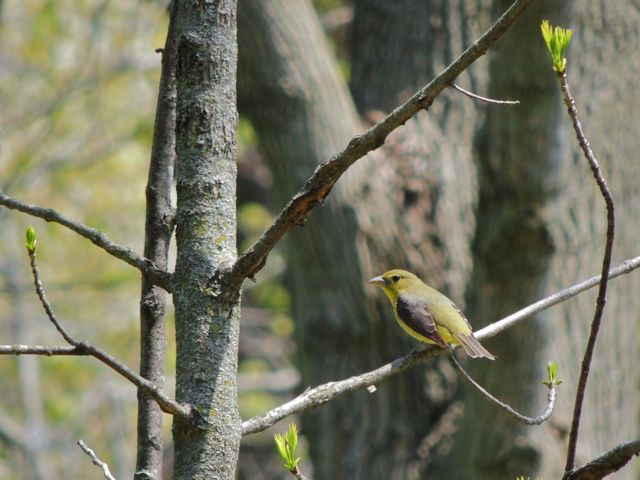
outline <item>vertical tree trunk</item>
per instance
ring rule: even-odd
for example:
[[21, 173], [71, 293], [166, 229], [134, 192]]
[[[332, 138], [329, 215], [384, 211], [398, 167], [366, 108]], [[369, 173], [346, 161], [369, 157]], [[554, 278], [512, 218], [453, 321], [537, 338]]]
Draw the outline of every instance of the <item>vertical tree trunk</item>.
[[[448, 104], [438, 117], [454, 131], [451, 142], [446, 142], [438, 125], [426, 114], [387, 140], [390, 147], [359, 162], [338, 184], [322, 210], [315, 213], [304, 228], [291, 233], [289, 240], [289, 281], [292, 287], [301, 372], [306, 386], [367, 371], [409, 351], [413, 344], [395, 325], [387, 300], [365, 284], [369, 277], [395, 265], [416, 270], [461, 301], [470, 267], [470, 237], [473, 231], [472, 207], [475, 197], [474, 169], [468, 149], [473, 131], [474, 105], [458, 96], [460, 103]], [[240, 4], [240, 106], [255, 126], [264, 156], [272, 169], [282, 200], [295, 192], [317, 164], [345, 146], [359, 126], [345, 86], [336, 71], [317, 19], [307, 1], [246, 1]], [[359, 392], [305, 415], [303, 431], [309, 437], [316, 478], [402, 478], [419, 476], [427, 462], [419, 446], [434, 426], [440, 426], [459, 414], [459, 405], [448, 404], [455, 387], [451, 370], [446, 365], [441, 369], [431, 369], [427, 378], [419, 368], [382, 385], [374, 395]], [[376, 110], [395, 106], [403, 94], [431, 79], [428, 75], [454, 57], [452, 53], [421, 72], [421, 77], [410, 85], [394, 85], [387, 105], [369, 105]], [[383, 36], [367, 55], [364, 48], [358, 52], [370, 60], [392, 61], [385, 49], [390, 40]], [[366, 93], [366, 81], [384, 73], [368, 72], [356, 80]], [[457, 36], [450, 49], [458, 54], [463, 44]], [[454, 8], [449, 23], [463, 22]], [[393, 52], [407, 59], [406, 44]], [[390, 19], [381, 11], [376, 20], [382, 25]], [[422, 59], [425, 50], [416, 47], [411, 52]], [[467, 13], [477, 20], [480, 13], [470, 8]], [[409, 28], [405, 24], [396, 26], [399, 32]], [[402, 68], [400, 58], [391, 70]], [[429, 41], [417, 43], [428, 50]], [[423, 27], [422, 17], [415, 23]]]
[[[477, 199], [476, 173], [471, 145], [475, 134], [479, 110], [477, 103], [450, 90], [439, 97], [429, 111], [410, 120], [389, 153], [396, 162], [384, 162], [377, 174], [392, 181], [389, 193], [385, 196], [393, 202], [395, 224], [387, 244], [377, 228], [371, 229], [370, 246], [378, 249], [380, 262], [385, 258], [416, 272], [428, 283], [448, 294], [460, 307], [464, 307], [464, 295], [472, 268], [471, 243], [476, 223], [474, 210]], [[415, 1], [386, 2], [382, 0], [361, 0], [356, 2], [353, 32], [351, 90], [362, 115], [372, 110], [388, 111], [429, 80], [450, 62], [488, 26], [489, 17], [486, 2], [464, 1]], [[408, 421], [404, 434], [408, 436], [406, 460], [397, 478], [441, 477], [436, 461], [458, 445], [453, 444], [453, 434], [462, 415], [474, 411], [459, 401], [457, 377], [445, 360], [427, 366], [427, 371], [419, 377], [408, 378], [401, 388], [411, 393], [396, 415]], [[456, 82], [474, 91], [483, 91], [487, 75], [485, 63], [480, 61], [465, 72]], [[385, 478], [385, 472], [371, 472], [374, 478]], [[475, 329], [482, 325], [476, 319], [470, 317]], [[405, 258], [394, 252], [401, 248]], [[374, 225], [390, 223], [388, 218]], [[455, 473], [449, 478], [465, 478]], [[393, 430], [393, 423], [384, 427]]]
[[[489, 106], [483, 125], [477, 132], [479, 199], [476, 234], [474, 244], [474, 276], [470, 287], [468, 315], [481, 325], [492, 322], [538, 299], [543, 292], [554, 250], [544, 207], [554, 194], [556, 131], [559, 121], [563, 120], [557, 87], [540, 34], [540, 20], [562, 9], [556, 2], [539, 2], [530, 7], [517, 24], [496, 46], [491, 57], [488, 96], [494, 98], [513, 98], [522, 102], [516, 106]], [[457, 450], [445, 466], [456, 465], [451, 471], [462, 477], [514, 478], [518, 475], [535, 476], [542, 456], [525, 438], [529, 427], [503, 414], [470, 388], [465, 390], [465, 403], [474, 414], [465, 417], [457, 437]], [[546, 325], [531, 319], [526, 324], [504, 333], [489, 345], [498, 358], [496, 364], [475, 363], [472, 371], [478, 380], [493, 393], [520, 411], [533, 414], [544, 405], [545, 387], [538, 382], [544, 378], [546, 361], [544, 350]], [[508, 6], [509, 1], [496, 1], [493, 8], [496, 14]]]
[[[175, 114], [176, 100], [175, 69], [176, 65], [174, 15], [171, 15], [165, 46], [162, 55], [162, 67], [155, 121], [153, 143], [146, 192], [147, 205], [146, 211], [144, 256], [161, 269], [167, 270], [169, 247], [173, 230], [173, 212], [171, 202], [171, 194], [175, 156]], [[141, 293], [140, 314], [141, 320], [140, 343], [140, 374], [162, 388], [164, 382], [164, 358], [166, 354], [165, 314], [166, 310], [166, 292], [143, 275]], [[135, 480], [153, 480], [162, 478], [163, 446], [162, 413], [156, 402], [138, 391], [137, 454]]]
[[[516, 108], [490, 109], [477, 138], [480, 192], [473, 279], [469, 304], [471, 317], [485, 324], [511, 312], [542, 296], [600, 272], [606, 222], [605, 208], [587, 164], [579, 150], [568, 116], [557, 94], [558, 85], [538, 29], [542, 18], [576, 29], [568, 55], [570, 79], [589, 139], [605, 168], [607, 179], [619, 206], [619, 232], [613, 252], [618, 259], [637, 254], [638, 229], [624, 227], [638, 217], [638, 171], [629, 162], [638, 137], [629, 130], [637, 113], [637, 101], [621, 92], [638, 75], [639, 61], [619, 50], [619, 35], [625, 35], [625, 45], [638, 44], [632, 26], [639, 20], [631, 8], [605, 2], [537, 2], [497, 46], [492, 57], [489, 96], [518, 98], [522, 104]], [[491, 345], [498, 357], [497, 364], [508, 362], [508, 369], [474, 363], [474, 374], [488, 389], [520, 410], [533, 413], [543, 406], [547, 390], [538, 384], [549, 358], [558, 361], [563, 382], [553, 419], [539, 427], [525, 427], [506, 417], [471, 391], [464, 402], [476, 413], [463, 419], [455, 455], [446, 461], [445, 471], [468, 478], [504, 479], [519, 475], [544, 478], [562, 477], [576, 383], [595, 305], [595, 292], [568, 302], [504, 334]], [[638, 280], [632, 277], [612, 284], [588, 387], [579, 445], [579, 464], [618, 444], [638, 436], [638, 370], [631, 364], [637, 356]], [[632, 467], [616, 474], [616, 478], [634, 478]], [[619, 28], [596, 34], [601, 24], [615, 25]], [[496, 1], [496, 12], [506, 6], [509, 1]], [[622, 64], [617, 58], [633, 59]]]
[[239, 327], [239, 293], [221, 284], [221, 272], [232, 265], [237, 255], [235, 239], [236, 227], [235, 205], [237, 112], [236, 107], [236, 1], [222, 0], [214, 2], [188, 1], [177, 2], [175, 12], [178, 63], [176, 71], [177, 92], [176, 125], [177, 179], [177, 214], [176, 221], [177, 255], [174, 289], [176, 316], [177, 362], [176, 369], [176, 400], [192, 405], [199, 417], [197, 425], [174, 422], [175, 479], [234, 479], [241, 433], [236, 391], [237, 355]]

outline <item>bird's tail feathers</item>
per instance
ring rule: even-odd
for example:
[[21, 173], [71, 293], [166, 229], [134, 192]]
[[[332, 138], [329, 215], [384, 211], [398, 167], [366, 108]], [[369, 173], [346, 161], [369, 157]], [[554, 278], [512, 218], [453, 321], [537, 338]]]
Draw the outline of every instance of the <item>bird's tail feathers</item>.
[[457, 334], [455, 337], [468, 355], [473, 358], [483, 357], [491, 360], [495, 360], [495, 357], [487, 350], [483, 347], [480, 343], [473, 335], [474, 334], [469, 335]]

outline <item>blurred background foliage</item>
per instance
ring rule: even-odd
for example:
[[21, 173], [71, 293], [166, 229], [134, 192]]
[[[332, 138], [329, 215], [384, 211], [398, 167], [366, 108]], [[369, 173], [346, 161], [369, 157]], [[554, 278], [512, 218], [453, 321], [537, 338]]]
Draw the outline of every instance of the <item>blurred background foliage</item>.
[[[116, 242], [143, 251], [144, 197], [161, 57], [155, 50], [164, 46], [168, 18], [164, 2], [140, 1], [25, 0], [0, 2], [0, 190], [23, 201], [55, 209], [72, 218], [101, 230]], [[110, 370], [89, 358], [2, 357], [0, 361], [3, 394], [0, 398], [0, 478], [94, 478], [99, 472], [74, 443], [81, 438], [107, 462], [116, 478], [130, 478], [135, 464], [136, 389]], [[138, 338], [139, 274], [64, 228], [3, 209], [0, 213], [0, 322], [1, 344], [60, 345], [64, 343], [47, 319], [34, 294], [23, 238], [27, 225], [33, 224], [38, 232], [38, 255], [46, 290], [60, 320], [75, 337], [98, 344], [133, 368], [138, 368]], [[290, 297], [280, 278], [286, 264], [277, 251], [255, 284], [248, 284], [243, 300], [239, 385], [242, 418], [270, 409], [290, 396], [300, 378], [291, 363], [293, 323], [289, 314]], [[248, 246], [272, 220], [269, 199], [271, 179], [255, 148], [255, 136], [249, 124], [241, 120], [239, 128], [239, 249]], [[263, 475], [282, 475], [269, 435], [255, 436], [246, 444], [240, 471], [245, 477], [259, 478]], [[174, 351], [172, 311], [168, 317], [167, 392], [173, 396]], [[337, 1], [318, 1], [318, 7], [325, 12], [341, 4]], [[167, 461], [170, 465], [170, 419], [166, 416]]]

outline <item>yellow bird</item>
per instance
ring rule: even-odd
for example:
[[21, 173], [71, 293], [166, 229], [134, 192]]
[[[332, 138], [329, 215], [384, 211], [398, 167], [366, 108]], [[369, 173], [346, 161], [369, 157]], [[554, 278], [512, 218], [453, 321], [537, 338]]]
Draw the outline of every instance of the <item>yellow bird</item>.
[[438, 345], [443, 348], [448, 348], [448, 344], [461, 345], [471, 358], [483, 357], [494, 360], [494, 356], [484, 348], [473, 335], [470, 324], [457, 306], [447, 297], [424, 283], [416, 275], [404, 270], [394, 269], [371, 279], [369, 283], [381, 287], [393, 306], [395, 317], [400, 326], [411, 336], [419, 341]]

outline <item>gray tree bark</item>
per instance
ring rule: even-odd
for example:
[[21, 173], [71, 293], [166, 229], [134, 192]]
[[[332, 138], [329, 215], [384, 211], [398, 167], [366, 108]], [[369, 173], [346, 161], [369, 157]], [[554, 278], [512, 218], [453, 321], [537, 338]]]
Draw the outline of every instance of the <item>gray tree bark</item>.
[[[556, 93], [557, 87], [539, 32], [540, 18], [549, 15], [548, 2], [540, 4], [519, 22], [520, 32], [501, 40], [488, 69], [477, 63], [458, 80], [464, 87], [496, 97], [521, 99], [520, 107], [490, 106], [483, 120], [475, 103], [456, 93], [440, 97], [427, 114], [409, 121], [404, 130], [391, 136], [383, 150], [360, 164], [339, 182], [326, 207], [289, 238], [292, 291], [305, 387], [367, 370], [407, 350], [386, 302], [361, 287], [368, 276], [392, 266], [407, 266], [460, 304], [469, 286], [469, 316], [476, 329], [550, 292], [596, 273], [605, 236], [593, 233], [604, 220], [591, 209], [599, 200], [587, 167], [577, 155], [565, 161], [574, 136]], [[550, 423], [537, 429], [523, 429], [470, 391], [458, 398], [457, 381], [446, 365], [435, 364], [380, 386], [376, 395], [358, 393], [305, 416], [303, 432], [308, 435], [317, 478], [419, 478], [425, 474], [451, 478], [502, 478], [518, 475], [557, 478], [562, 468], [567, 417], [561, 406]], [[336, 75], [329, 72], [329, 54], [307, 4], [272, 1], [241, 4], [240, 105], [254, 123], [265, 158], [272, 168], [283, 200], [298, 187], [317, 163], [327, 158], [351, 136], [340, 130], [355, 124], [353, 111]], [[390, 2], [356, 1], [351, 78], [353, 96], [360, 112], [371, 120], [393, 107], [455, 57], [488, 22], [486, 4], [475, 2]], [[474, 361], [472, 370], [490, 389], [519, 409], [533, 413], [544, 404], [545, 389], [537, 386], [549, 355], [560, 362], [562, 380], [560, 401], [570, 404], [595, 302], [588, 300], [580, 314], [585, 327], [575, 334], [574, 302], [564, 308], [571, 313], [571, 327], [558, 328], [549, 314], [487, 344], [505, 366]], [[609, 372], [616, 370], [614, 359], [626, 368], [612, 400], [602, 411], [593, 401], [591, 412], [614, 410], [613, 419], [637, 418], [638, 409], [630, 389], [637, 385], [637, 375], [620, 352], [636, 352], [637, 307], [615, 316], [628, 318], [610, 353]], [[610, 427], [619, 433], [603, 437], [596, 451], [610, 449], [612, 437], [625, 441], [637, 436], [637, 421]], [[620, 26], [604, 44], [619, 44], [635, 18], [631, 15]], [[634, 194], [637, 179], [625, 171], [617, 179], [626, 195]], [[572, 5], [554, 5], [554, 23], [567, 20]], [[590, 427], [584, 427], [581, 448], [591, 451]], [[628, 223], [634, 218], [636, 202], [622, 206]], [[591, 265], [577, 255], [576, 242], [584, 243]], [[618, 9], [598, 3], [593, 5], [615, 19]], [[594, 190], [583, 213], [578, 202], [590, 187]], [[582, 3], [584, 23], [600, 18]], [[630, 114], [626, 114], [606, 119], [615, 126]], [[493, 18], [508, 2], [494, 2]], [[618, 259], [635, 254], [630, 247], [622, 255], [617, 245]], [[607, 394], [598, 386], [593, 386], [598, 400]], [[595, 414], [588, 422], [597, 425], [602, 416]], [[481, 201], [476, 210], [477, 180]], [[629, 71], [634, 76], [637, 67], [632, 61]], [[596, 85], [606, 92], [605, 79]], [[584, 168], [584, 177], [573, 171]]]
[[[605, 174], [618, 204], [618, 233], [613, 253], [618, 260], [637, 254], [638, 228], [627, 228], [638, 216], [638, 173], [631, 163], [638, 139], [629, 129], [637, 115], [637, 101], [624, 94], [624, 86], [637, 77], [639, 64], [635, 57], [619, 51], [622, 34], [629, 46], [638, 42], [632, 26], [639, 20], [630, 3], [582, 2], [539, 2], [533, 5], [512, 31], [498, 44], [491, 61], [489, 95], [521, 99], [520, 107], [489, 111], [477, 137], [480, 195], [477, 232], [474, 247], [474, 276], [470, 291], [469, 314], [481, 323], [493, 321], [540, 297], [600, 272], [606, 224], [604, 203], [579, 148], [568, 117], [558, 95], [559, 88], [538, 30], [542, 18], [576, 29], [568, 56], [570, 80], [589, 140], [605, 169]], [[465, 417], [458, 434], [456, 454], [445, 462], [444, 471], [461, 477], [508, 478], [518, 475], [545, 478], [562, 477], [577, 380], [595, 306], [595, 291], [564, 304], [503, 335], [491, 346], [501, 362], [508, 362], [509, 369], [474, 363], [473, 373], [488, 389], [521, 411], [535, 412], [542, 407], [547, 390], [536, 382], [545, 376], [544, 366], [550, 358], [558, 362], [563, 383], [552, 419], [538, 428], [524, 427], [501, 414], [471, 391], [464, 401], [476, 414]], [[581, 430], [578, 466], [618, 444], [638, 437], [638, 369], [631, 365], [638, 352], [637, 333], [639, 314], [637, 276], [612, 284], [588, 386]], [[634, 478], [633, 467], [618, 472], [615, 478]], [[596, 33], [603, 24], [615, 26], [604, 33]], [[510, 2], [497, 1], [494, 8], [498, 11]]]
[[174, 283], [177, 353], [176, 376], [176, 400], [190, 404], [196, 413], [196, 422], [187, 424], [174, 421], [175, 479], [233, 479], [235, 474], [241, 433], [236, 384], [239, 323], [239, 292], [221, 283], [222, 273], [231, 266], [237, 256], [236, 245], [235, 187], [236, 177], [236, 67], [237, 63], [236, 28], [236, 1], [222, 0], [217, 2], [181, 1], [176, 3], [175, 16], [177, 63], [176, 74], [177, 96], [176, 118], [177, 188], [177, 211], [176, 224], [177, 256]]
[[[468, 148], [473, 132], [474, 105], [458, 96], [458, 101], [435, 106], [439, 119], [456, 129], [449, 142], [444, 140], [440, 126], [425, 114], [388, 139], [388, 148], [361, 161], [339, 182], [322, 211], [315, 213], [303, 230], [293, 231], [289, 239], [289, 281], [292, 288], [300, 361], [305, 387], [369, 370], [407, 352], [413, 344], [395, 325], [387, 300], [366, 286], [366, 279], [392, 266], [409, 266], [462, 303], [465, 281], [470, 271], [470, 238], [473, 232], [474, 170]], [[254, 123], [265, 159], [272, 169], [281, 199], [286, 200], [319, 163], [344, 146], [358, 128], [357, 118], [346, 88], [336, 70], [316, 18], [308, 2], [250, 1], [240, 4], [240, 108]], [[303, 432], [309, 437], [316, 478], [402, 478], [419, 476], [428, 462], [419, 445], [428, 438], [430, 429], [446, 426], [460, 413], [460, 405], [448, 403], [456, 387], [455, 376], [446, 364], [441, 368], [432, 368], [427, 375], [417, 369], [380, 387], [374, 396], [360, 392], [304, 416]], [[393, 83], [387, 105], [369, 105], [367, 109], [389, 109], [454, 57], [452, 52], [433, 61], [411, 85]], [[364, 47], [380, 53], [390, 38], [382, 36], [377, 44]], [[368, 73], [358, 78], [366, 92], [366, 81], [385, 72]], [[463, 22], [458, 9], [445, 22]], [[450, 46], [460, 52], [464, 43], [457, 36]], [[481, 13], [469, 7], [466, 11], [477, 21]], [[386, 22], [390, 19], [381, 11], [377, 21]], [[380, 114], [373, 110], [367, 113], [373, 120]], [[431, 43], [426, 40], [419, 44], [428, 50]], [[407, 48], [401, 43], [394, 54]], [[405, 22], [395, 32], [408, 28]], [[446, 30], [437, 30], [442, 40]]]
[[[146, 211], [144, 256], [164, 271], [168, 270], [168, 255], [174, 223], [171, 195], [175, 157], [175, 130], [176, 84], [175, 73], [176, 63], [174, 15], [171, 14], [167, 37], [162, 54], [162, 66], [155, 121], [153, 141], [146, 192]], [[141, 322], [140, 339], [140, 374], [160, 387], [164, 386], [164, 359], [166, 352], [166, 331], [165, 326], [166, 292], [143, 274], [141, 290], [140, 313]], [[138, 391], [137, 457], [134, 478], [138, 480], [162, 479], [163, 447], [162, 413], [157, 402]]]
[[[480, 324], [490, 323], [542, 297], [554, 251], [544, 206], [558, 193], [554, 181], [558, 155], [556, 133], [559, 123], [564, 121], [556, 83], [540, 33], [540, 18], [547, 18], [562, 8], [553, 2], [538, 2], [529, 8], [517, 24], [496, 47], [491, 58], [488, 97], [517, 99], [522, 103], [513, 107], [490, 107], [476, 137], [479, 190], [480, 194], [474, 248], [474, 273], [469, 292], [469, 316]], [[462, 477], [503, 478], [521, 475], [534, 477], [542, 461], [541, 454], [525, 438], [531, 428], [504, 415], [470, 389], [465, 390], [465, 403], [474, 414], [466, 416], [460, 426], [453, 460], [443, 462], [443, 469]], [[472, 373], [488, 390], [520, 411], [535, 414], [544, 404], [546, 388], [537, 381], [544, 379], [546, 360], [544, 346], [549, 326], [536, 319], [503, 334], [490, 345], [498, 359], [495, 365], [473, 364]], [[493, 8], [496, 13], [509, 6], [507, 1], [496, 1]], [[555, 16], [554, 23], [566, 20], [566, 13], [562, 20]], [[563, 384], [560, 397], [566, 395]], [[505, 361], [509, 368], [499, 368]]]
[[[640, 76], [640, 61], [636, 48], [640, 41], [640, 14], [635, 1], [610, 2], [582, 0], [573, 4], [571, 27], [575, 29], [568, 57], [569, 79], [586, 134], [602, 167], [616, 204], [617, 227], [613, 255], [613, 264], [637, 254], [640, 243], [640, 172], [637, 161], [640, 144], [637, 127], [640, 123], [640, 100], [627, 89]], [[640, 369], [636, 366], [639, 355], [640, 277], [636, 274], [613, 282], [609, 287], [602, 325], [596, 346], [583, 409], [575, 466], [579, 466], [619, 444], [640, 438]], [[549, 205], [546, 211], [556, 252], [550, 267], [547, 290], [551, 291], [600, 271], [605, 240], [606, 220], [604, 203], [578, 146], [566, 112], [563, 107], [557, 139], [557, 185], [561, 193]], [[537, 432], [529, 432], [545, 459], [539, 474], [544, 478], [560, 477], [565, 462], [567, 433], [570, 425], [577, 380], [595, 306], [596, 291], [592, 291], [550, 312], [547, 320], [550, 328], [545, 349], [546, 358], [556, 359], [563, 369], [563, 390], [553, 422]], [[637, 479], [637, 460], [615, 474], [616, 480]]]

